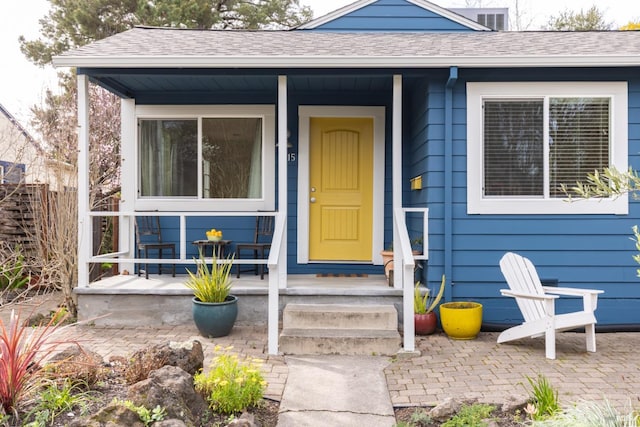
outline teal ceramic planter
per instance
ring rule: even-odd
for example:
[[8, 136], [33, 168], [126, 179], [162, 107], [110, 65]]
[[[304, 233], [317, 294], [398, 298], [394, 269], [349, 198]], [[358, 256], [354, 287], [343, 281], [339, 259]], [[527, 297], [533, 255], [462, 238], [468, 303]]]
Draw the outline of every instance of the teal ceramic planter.
[[192, 312], [195, 325], [202, 336], [209, 337], [220, 337], [228, 335], [233, 327], [238, 314], [237, 303], [238, 299], [235, 295], [230, 295], [225, 302], [219, 303], [211, 303], [203, 302], [194, 297], [192, 300]]

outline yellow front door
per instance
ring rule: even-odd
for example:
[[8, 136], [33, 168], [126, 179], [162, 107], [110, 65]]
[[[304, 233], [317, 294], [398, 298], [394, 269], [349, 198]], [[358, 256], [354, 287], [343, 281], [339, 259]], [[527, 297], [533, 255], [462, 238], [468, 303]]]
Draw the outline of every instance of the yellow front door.
[[309, 258], [313, 261], [372, 261], [373, 178], [373, 118], [311, 118], [310, 124], [309, 217]]

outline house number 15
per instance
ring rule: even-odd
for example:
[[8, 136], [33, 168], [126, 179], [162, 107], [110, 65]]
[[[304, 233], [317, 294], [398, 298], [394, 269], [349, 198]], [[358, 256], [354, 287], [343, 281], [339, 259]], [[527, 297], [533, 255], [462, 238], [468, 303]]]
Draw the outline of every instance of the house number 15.
[[295, 162], [296, 160], [296, 153], [287, 153], [287, 156], [288, 162]]

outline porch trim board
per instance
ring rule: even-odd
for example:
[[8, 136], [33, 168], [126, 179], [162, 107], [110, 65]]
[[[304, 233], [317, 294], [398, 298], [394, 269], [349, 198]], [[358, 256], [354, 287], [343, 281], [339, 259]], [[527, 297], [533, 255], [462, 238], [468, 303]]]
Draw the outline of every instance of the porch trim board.
[[[310, 121], [312, 117], [369, 118], [373, 118], [374, 133], [373, 150], [373, 171], [384, 171], [385, 159], [385, 107], [381, 106], [299, 106], [298, 184], [298, 203], [297, 226], [298, 231], [297, 250], [297, 263], [302, 264], [307, 264], [311, 262], [309, 258], [309, 210], [308, 197], [310, 190], [309, 164], [310, 160], [309, 150], [310, 138]], [[372, 251], [371, 258], [374, 265], [382, 265], [382, 258], [379, 252], [383, 249], [384, 211], [384, 174], [373, 173], [373, 210], [372, 233]]]

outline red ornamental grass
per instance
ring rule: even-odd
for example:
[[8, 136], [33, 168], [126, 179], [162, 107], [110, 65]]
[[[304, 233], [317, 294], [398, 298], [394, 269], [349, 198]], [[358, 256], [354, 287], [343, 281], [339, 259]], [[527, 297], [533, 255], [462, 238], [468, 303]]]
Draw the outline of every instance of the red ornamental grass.
[[47, 325], [36, 327], [31, 327], [23, 325], [20, 320], [20, 316], [12, 310], [8, 329], [0, 318], [0, 402], [6, 414], [16, 413], [16, 408], [19, 403], [38, 382], [41, 377], [41, 362], [52, 353], [61, 342], [51, 341], [51, 336], [63, 328], [58, 326], [61, 320], [54, 315]]

